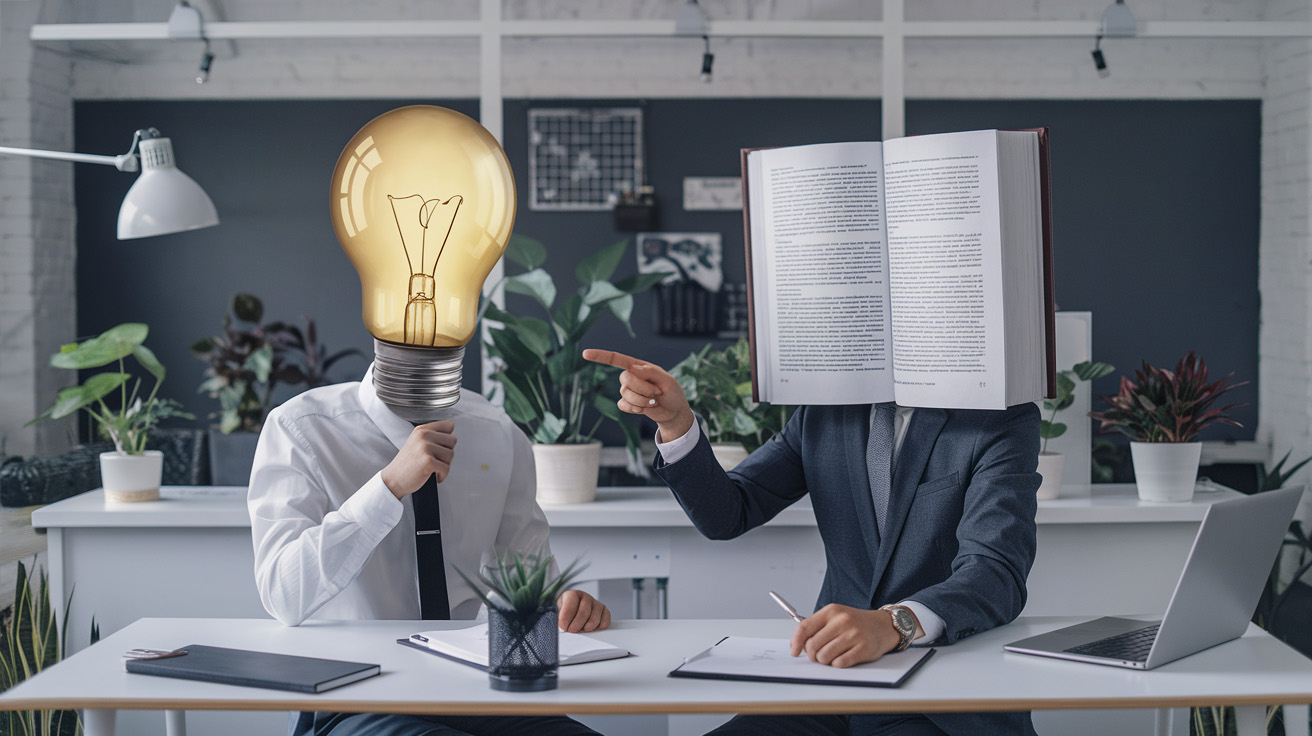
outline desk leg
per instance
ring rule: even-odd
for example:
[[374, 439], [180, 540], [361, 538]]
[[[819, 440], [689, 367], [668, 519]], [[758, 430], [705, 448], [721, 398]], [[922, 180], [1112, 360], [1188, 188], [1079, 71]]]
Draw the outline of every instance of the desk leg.
[[82, 712], [82, 719], [86, 736], [114, 736], [116, 723], [116, 710], [87, 709]]
[[1163, 708], [1155, 710], [1154, 736], [1171, 736], [1173, 725], [1173, 709]]
[[166, 736], [186, 736], [186, 711], [182, 710], [165, 710]]
[[1267, 707], [1260, 706], [1236, 706], [1235, 710], [1236, 722], [1236, 733], [1240, 736], [1266, 736], [1266, 723]]
[[1309, 707], [1306, 703], [1298, 705], [1283, 705], [1283, 711], [1284, 727], [1286, 736], [1308, 736]]
[[658, 605], [658, 617], [661, 619], [668, 619], [668, 578], [656, 578]]
[[638, 619], [642, 618], [641, 613], [641, 597], [643, 590], [643, 578], [632, 578], [633, 598], [633, 615], [634, 619]]

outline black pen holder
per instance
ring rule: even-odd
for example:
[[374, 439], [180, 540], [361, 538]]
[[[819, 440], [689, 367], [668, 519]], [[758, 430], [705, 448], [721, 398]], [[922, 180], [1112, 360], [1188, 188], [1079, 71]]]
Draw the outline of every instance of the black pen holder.
[[543, 691], [557, 688], [557, 681], [559, 634], [557, 608], [551, 606], [539, 608], [528, 614], [491, 608], [488, 613], [489, 641], [489, 680], [491, 689], [516, 692]]

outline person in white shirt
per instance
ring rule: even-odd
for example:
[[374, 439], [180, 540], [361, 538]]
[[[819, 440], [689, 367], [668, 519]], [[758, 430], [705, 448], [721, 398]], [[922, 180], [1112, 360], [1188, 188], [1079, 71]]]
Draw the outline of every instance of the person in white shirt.
[[[252, 525], [257, 590], [267, 611], [284, 624], [296, 626], [308, 619], [421, 619], [415, 518], [410, 496], [436, 476], [447, 599], [451, 619], [474, 619], [479, 613], [479, 600], [454, 569], [471, 573], [509, 553], [549, 554], [547, 520], [535, 500], [535, 474], [530, 442], [503, 411], [475, 393], [462, 390], [460, 401], [418, 427], [396, 415], [374, 392], [371, 368], [361, 381], [325, 386], [302, 393], [269, 413], [259, 440], [249, 486], [248, 507]], [[304, 713], [293, 717], [293, 734], [411, 736], [438, 734], [593, 734], [592, 730], [568, 718], [447, 717], [365, 714]], [[568, 590], [558, 598], [560, 628], [586, 633], [608, 627], [611, 615], [604, 605], [582, 591]]]

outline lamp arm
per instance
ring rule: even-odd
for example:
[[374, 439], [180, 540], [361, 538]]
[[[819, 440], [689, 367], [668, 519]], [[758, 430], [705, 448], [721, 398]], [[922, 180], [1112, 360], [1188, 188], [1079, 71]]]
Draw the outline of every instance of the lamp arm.
[[10, 154], [41, 158], [113, 165], [121, 171], [133, 172], [138, 169], [137, 156], [133, 153], [124, 154], [116, 156], [84, 154], [36, 149], [17, 148], [0, 146], [0, 154]]
[[136, 152], [140, 139], [160, 137], [159, 131], [153, 127], [135, 131], [131, 147], [127, 153], [115, 156], [105, 155], [85, 154], [38, 149], [7, 147], [0, 146], [0, 154], [9, 154], [40, 158], [112, 165], [120, 171], [135, 172], [139, 170], [139, 161]]

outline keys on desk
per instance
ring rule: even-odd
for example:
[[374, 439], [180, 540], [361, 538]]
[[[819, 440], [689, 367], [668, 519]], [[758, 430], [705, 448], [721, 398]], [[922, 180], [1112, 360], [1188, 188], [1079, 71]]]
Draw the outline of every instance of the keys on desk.
[[138, 648], [130, 650], [123, 655], [123, 659], [140, 660], [147, 660], [162, 659], [183, 656], [188, 653], [184, 650], [169, 650], [147, 649]]

